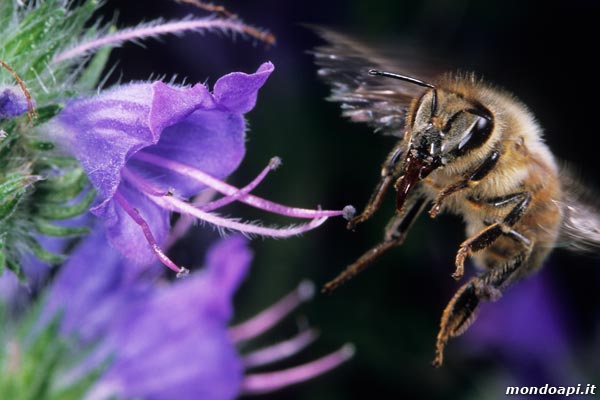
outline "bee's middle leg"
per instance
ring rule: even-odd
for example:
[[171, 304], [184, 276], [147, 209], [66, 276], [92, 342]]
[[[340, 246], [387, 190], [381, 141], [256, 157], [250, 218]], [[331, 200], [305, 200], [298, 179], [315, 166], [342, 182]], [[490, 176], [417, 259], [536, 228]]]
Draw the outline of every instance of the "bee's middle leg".
[[390, 249], [403, 243], [404, 240], [410, 228], [418, 216], [424, 208], [426, 201], [423, 197], [414, 200], [408, 208], [406, 212], [395, 214], [386, 227], [383, 241], [370, 249], [349, 266], [335, 278], [324, 285], [322, 292], [326, 293], [330, 293], [338, 287], [362, 271]]
[[475, 186], [493, 170], [497, 163], [500, 157], [499, 151], [493, 149], [483, 162], [474, 169], [466, 174], [462, 179], [444, 188], [438, 195], [429, 213], [432, 218], [436, 218], [440, 211], [443, 203], [449, 196], [464, 189]]
[[528, 250], [531, 246], [531, 241], [526, 237], [512, 228], [520, 219], [525, 213], [531, 200], [531, 193], [527, 192], [519, 192], [506, 197], [501, 200], [502, 204], [496, 204], [499, 206], [511, 202], [519, 201], [515, 206], [502, 221], [493, 223], [463, 242], [458, 250], [455, 261], [456, 269], [452, 276], [457, 280], [461, 278], [464, 273], [464, 262], [467, 256], [484, 249], [492, 245], [496, 239], [503, 235], [507, 236], [523, 245]]

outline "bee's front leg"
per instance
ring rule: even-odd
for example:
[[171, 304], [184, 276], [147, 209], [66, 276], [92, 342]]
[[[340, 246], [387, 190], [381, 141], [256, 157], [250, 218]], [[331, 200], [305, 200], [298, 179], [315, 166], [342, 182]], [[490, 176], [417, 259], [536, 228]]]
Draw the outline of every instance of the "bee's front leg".
[[435, 358], [433, 362], [433, 367], [441, 367], [443, 360], [443, 351], [449, 339], [460, 335], [466, 331], [476, 318], [479, 304], [484, 301], [495, 301], [499, 299], [506, 287], [515, 281], [520, 275], [518, 271], [526, 266], [530, 253], [528, 248], [505, 263], [500, 265], [480, 276], [472, 278], [457, 291], [443, 312], [436, 345]]
[[389, 188], [396, 174], [398, 173], [397, 168], [398, 161], [404, 150], [404, 146], [399, 143], [389, 154], [381, 170], [381, 177], [362, 213], [348, 222], [347, 227], [348, 229], [353, 230], [357, 224], [361, 223], [369, 219], [381, 206], [385, 194]]
[[472, 187], [476, 185], [493, 170], [501, 154], [497, 150], [493, 150], [480, 165], [477, 166], [474, 170], [470, 171], [460, 180], [448, 186], [441, 190], [429, 212], [431, 218], [435, 218], [441, 210], [442, 204], [447, 197], [454, 193], [469, 187]]
[[395, 215], [386, 226], [384, 240], [366, 252], [353, 263], [349, 266], [335, 278], [324, 285], [322, 292], [326, 293], [330, 293], [338, 287], [362, 271], [386, 252], [390, 249], [403, 243], [404, 240], [410, 228], [418, 216], [422, 211], [426, 203], [426, 199], [414, 197], [411, 201], [405, 212], [395, 214]]

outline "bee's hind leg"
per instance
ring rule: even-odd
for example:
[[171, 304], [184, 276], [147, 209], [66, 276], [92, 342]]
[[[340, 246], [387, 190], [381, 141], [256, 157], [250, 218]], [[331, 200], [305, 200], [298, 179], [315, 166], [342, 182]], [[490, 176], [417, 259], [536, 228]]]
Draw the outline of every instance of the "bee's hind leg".
[[484, 301], [496, 301], [501, 297], [505, 288], [520, 277], [519, 270], [525, 267], [531, 251], [528, 249], [523, 251], [505, 263], [499, 265], [480, 276], [472, 278], [458, 290], [444, 310], [442, 317], [436, 345], [435, 358], [432, 364], [436, 367], [441, 367], [443, 360], [443, 351], [449, 339], [460, 335], [466, 331], [476, 318], [480, 303]]
[[414, 198], [408, 207], [404, 207], [407, 211], [395, 214], [395, 215], [386, 226], [384, 240], [366, 252], [352, 264], [349, 266], [335, 278], [324, 285], [322, 292], [326, 293], [330, 293], [338, 287], [362, 271], [387, 251], [396, 246], [402, 244], [409, 230], [413, 223], [423, 210], [426, 203], [425, 198]]

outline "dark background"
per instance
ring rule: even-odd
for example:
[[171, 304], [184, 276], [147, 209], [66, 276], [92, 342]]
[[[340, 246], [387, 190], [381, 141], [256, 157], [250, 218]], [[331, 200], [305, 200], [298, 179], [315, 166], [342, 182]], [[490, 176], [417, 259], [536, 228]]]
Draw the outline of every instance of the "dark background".
[[[253, 72], [262, 61], [271, 60], [277, 68], [260, 93], [258, 105], [248, 116], [249, 128], [246, 159], [229, 181], [240, 186], [249, 181], [276, 154], [284, 160], [283, 168], [272, 174], [256, 193], [277, 202], [303, 207], [341, 208], [348, 203], [363, 208], [378, 177], [381, 162], [394, 143], [393, 139], [372, 134], [369, 128], [341, 119], [338, 106], [324, 101], [329, 89], [317, 79], [311, 57], [305, 52], [321, 42], [298, 23], [317, 23], [387, 43], [417, 43], [428, 53], [458, 68], [475, 71], [490, 81], [509, 90], [529, 106], [545, 130], [548, 145], [559, 159], [565, 160], [593, 187], [600, 181], [597, 165], [598, 106], [597, 54], [599, 5], [594, 1], [573, 0], [554, 4], [518, 1], [343, 1], [339, 0], [282, 2], [275, 0], [220, 2], [248, 23], [270, 30], [278, 39], [274, 48], [238, 37], [233, 41], [221, 34], [189, 35], [145, 42], [145, 48], [130, 44], [114, 52], [111, 64], [118, 63], [110, 81], [146, 80], [151, 76], [179, 76], [178, 81], [214, 83], [219, 76], [231, 71]], [[534, 308], [530, 320], [510, 320], [521, 306], [513, 301], [507, 310], [512, 290], [495, 306], [502, 317], [497, 320], [498, 335], [515, 336], [526, 330], [534, 342], [557, 332], [566, 351], [557, 356], [555, 350], [528, 352], [510, 342], [478, 340], [475, 322], [472, 333], [449, 343], [444, 367], [436, 371], [430, 366], [441, 312], [459, 285], [450, 277], [456, 248], [465, 237], [460, 219], [446, 214], [433, 221], [423, 215], [402, 248], [393, 250], [372, 268], [329, 297], [319, 295], [294, 315], [305, 316], [321, 333], [320, 340], [299, 355], [270, 369], [277, 369], [309, 361], [352, 341], [358, 350], [354, 359], [329, 375], [261, 398], [274, 399], [351, 399], [374, 398], [455, 399], [502, 398], [506, 385], [537, 385], [600, 384], [598, 357], [600, 349], [600, 273], [598, 257], [572, 255], [560, 250], [553, 253], [543, 273], [546, 300]], [[384, 224], [394, 211], [391, 195], [381, 212], [354, 232], [346, 231], [343, 219], [332, 219], [313, 233], [286, 240], [259, 239], [251, 242], [256, 255], [250, 275], [236, 297], [237, 322], [266, 307], [306, 278], [321, 286], [381, 238]], [[160, 17], [170, 19], [207, 13], [166, 0], [108, 1], [102, 15], [111, 17], [118, 8], [118, 26], [126, 26]], [[177, 256], [187, 265], [196, 263], [204, 250], [197, 235], [178, 248]], [[252, 346], [271, 343], [287, 338], [297, 330], [293, 316]], [[238, 206], [227, 209], [226, 214], [283, 224], [289, 220]], [[557, 316], [558, 328], [536, 323], [536, 312]], [[526, 286], [520, 300], [529, 303]]]

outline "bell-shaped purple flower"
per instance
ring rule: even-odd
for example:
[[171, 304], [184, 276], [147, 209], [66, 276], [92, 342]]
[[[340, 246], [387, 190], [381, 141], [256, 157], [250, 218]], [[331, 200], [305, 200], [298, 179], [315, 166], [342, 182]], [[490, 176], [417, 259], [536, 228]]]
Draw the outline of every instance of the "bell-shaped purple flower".
[[104, 219], [110, 242], [128, 256], [142, 264], [154, 260], [154, 255], [135, 219], [127, 213], [136, 213], [150, 226], [155, 242], [161, 243], [169, 231], [169, 211], [153, 202], [144, 194], [149, 190], [142, 185], [147, 181], [164, 193], [170, 191], [178, 196], [189, 197], [203, 188], [200, 183], [179, 173], [169, 166], [169, 160], [174, 160], [220, 179], [224, 178], [237, 168], [244, 155], [245, 123], [242, 115], [254, 106], [258, 90], [273, 70], [272, 64], [266, 62], [253, 74], [234, 73], [220, 79], [215, 86], [215, 91], [212, 95], [204, 85], [198, 84], [190, 88], [174, 88], [160, 82], [129, 84], [101, 93], [98, 97], [71, 101], [54, 122], [61, 126], [51, 129], [60, 133], [59, 139], [78, 158], [98, 193], [98, 203], [91, 212]]
[[[266, 62], [253, 74], [234, 72], [217, 80], [212, 93], [201, 83], [188, 88], [170, 86], [160, 82], [123, 85], [101, 93], [96, 97], [71, 101], [47, 128], [81, 163], [98, 193], [97, 204], [91, 209], [94, 214], [103, 219], [110, 242], [129, 258], [141, 264], [147, 264], [157, 258], [179, 274], [188, 271], [174, 264], [160, 248], [170, 229], [170, 212], [178, 212], [212, 224], [220, 228], [235, 230], [250, 234], [259, 234], [282, 237], [300, 233], [320, 225], [328, 216], [341, 215], [343, 211], [306, 210], [287, 207], [248, 194], [265, 176], [267, 172], [280, 164], [276, 158], [248, 187], [239, 189], [226, 184], [222, 181], [237, 168], [244, 156], [245, 126], [244, 115], [255, 106], [258, 91], [273, 71], [273, 64]], [[266, 210], [295, 217], [313, 218], [312, 222], [302, 226], [280, 230], [224, 218], [208, 212], [233, 201], [241, 201]], [[209, 187], [226, 196], [215, 202], [198, 206], [186, 201]]]
[[202, 399], [211, 400], [232, 399], [243, 393], [256, 393], [273, 391], [324, 373], [348, 359], [352, 354], [351, 348], [347, 346], [311, 363], [281, 371], [256, 373], [248, 373], [251, 368], [283, 359], [301, 350], [315, 338], [314, 330], [305, 329], [292, 339], [245, 355], [239, 354], [236, 345], [264, 333], [313, 293], [312, 286], [306, 283], [252, 319], [232, 328], [228, 324], [233, 314], [232, 297], [248, 271], [252, 256], [244, 237], [232, 236], [219, 242], [209, 250], [203, 269], [173, 283], [157, 282], [161, 269], [147, 269], [130, 263], [114, 250], [107, 247], [105, 236], [98, 231], [91, 234], [79, 247], [61, 270], [47, 294], [40, 324], [47, 322], [57, 312], [62, 312], [61, 334], [73, 341], [75, 350], [80, 345], [96, 344], [95, 351], [81, 366], [81, 371], [88, 371], [107, 359], [111, 362], [86, 399], [103, 399], [115, 395], [122, 398], [165, 399]]

